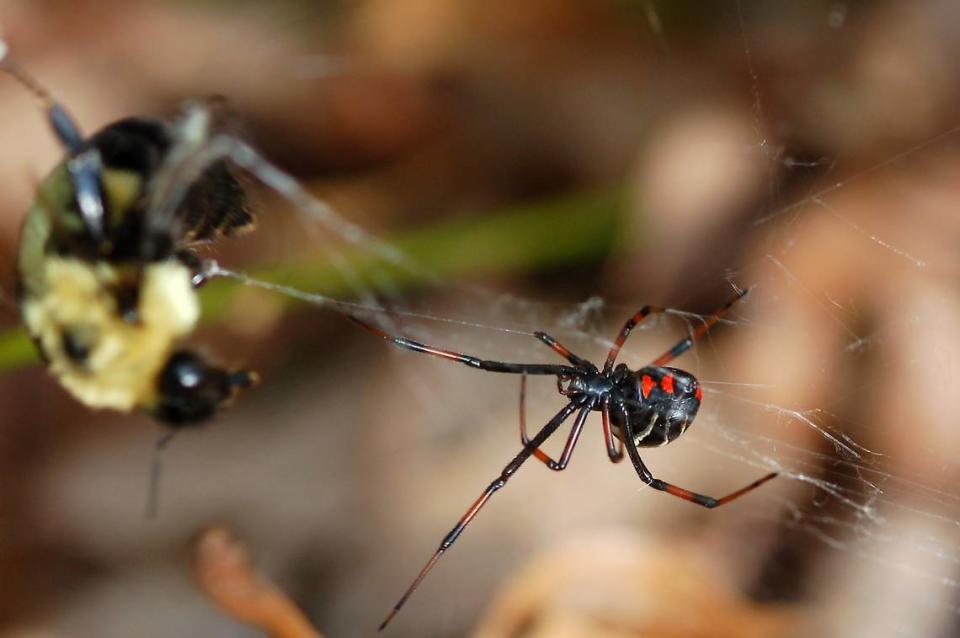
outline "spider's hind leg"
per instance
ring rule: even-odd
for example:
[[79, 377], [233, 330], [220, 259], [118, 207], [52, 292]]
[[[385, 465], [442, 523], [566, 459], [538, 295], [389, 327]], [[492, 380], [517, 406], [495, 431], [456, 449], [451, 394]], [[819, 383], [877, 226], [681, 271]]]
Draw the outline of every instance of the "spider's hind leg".
[[720, 498], [716, 498], [691, 491], [655, 478], [643, 462], [633, 441], [634, 431], [628, 417], [626, 420], [626, 439], [625, 444], [628, 454], [635, 469], [643, 482], [655, 489], [710, 509], [726, 504], [753, 490], [776, 477], [779, 473], [773, 472], [760, 478], [746, 486]]

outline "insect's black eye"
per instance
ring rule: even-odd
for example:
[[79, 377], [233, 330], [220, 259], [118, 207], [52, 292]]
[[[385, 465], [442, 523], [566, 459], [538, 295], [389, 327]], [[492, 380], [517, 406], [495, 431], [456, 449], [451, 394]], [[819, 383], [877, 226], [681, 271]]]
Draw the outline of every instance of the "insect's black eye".
[[81, 364], [85, 362], [89, 356], [91, 348], [88, 340], [83, 338], [77, 333], [66, 329], [62, 334], [62, 344], [64, 352], [74, 363]]
[[195, 354], [187, 351], [178, 351], [171, 356], [158, 378], [158, 399], [154, 411], [157, 417], [173, 425], [181, 425], [203, 421], [213, 415], [221, 405], [229, 399], [237, 388], [246, 387], [252, 384], [253, 378], [250, 373], [241, 372], [229, 373], [223, 369], [209, 365]]

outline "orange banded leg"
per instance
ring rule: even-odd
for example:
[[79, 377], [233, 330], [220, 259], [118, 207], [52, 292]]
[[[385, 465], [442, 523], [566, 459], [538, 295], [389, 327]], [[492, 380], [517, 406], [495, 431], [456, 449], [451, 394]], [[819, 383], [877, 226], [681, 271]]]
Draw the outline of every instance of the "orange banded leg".
[[[522, 444], [527, 445], [530, 440], [527, 434], [525, 414], [526, 376], [524, 373], [521, 377], [519, 400], [519, 414], [520, 436]], [[555, 463], [551, 457], [538, 448], [533, 450], [533, 456], [549, 467], [553, 463]]]
[[657, 306], [645, 305], [630, 318], [626, 322], [615, 340], [614, 344], [608, 354], [603, 370], [604, 373], [608, 373], [612, 370], [618, 354], [624, 343], [634, 328], [649, 315], [665, 312], [665, 308]]
[[779, 473], [774, 472], [766, 475], [758, 479], [746, 486], [719, 499], [697, 493], [691, 491], [657, 479], [649, 485], [654, 488], [683, 499], [700, 505], [709, 509], [715, 508], [728, 503], [753, 490], [770, 480], [776, 477]]
[[[664, 365], [689, 349], [697, 339], [701, 337], [709, 331], [735, 303], [748, 294], [749, 290], [737, 290], [737, 295], [730, 301], [709, 316], [693, 331], [685, 338], [653, 361], [651, 365], [659, 366]], [[665, 312], [665, 308], [648, 305], [640, 309], [634, 316], [627, 320], [617, 337], [604, 365], [604, 372], [611, 371], [622, 346], [634, 328], [649, 315]]]
[[565, 365], [533, 364], [503, 362], [483, 359], [470, 355], [451, 350], [444, 349], [428, 345], [403, 336], [395, 336], [371, 324], [352, 315], [347, 315], [349, 319], [367, 331], [402, 348], [462, 363], [471, 367], [488, 371], [519, 374], [554, 375], [569, 376], [577, 372], [576, 368]]
[[579, 367], [584, 367], [592, 370], [596, 369], [592, 362], [590, 362], [574, 354], [567, 348], [561, 344], [554, 338], [543, 332], [536, 332], [534, 336], [552, 349], [558, 354], [566, 359], [573, 365]]
[[624, 459], [624, 444], [623, 440], [618, 440], [612, 431], [610, 423], [610, 403], [609, 398], [604, 400], [602, 408], [602, 427], [606, 450], [609, 460], [614, 463], [618, 463]]
[[776, 477], [778, 473], [772, 472], [756, 480], [748, 485], [720, 498], [716, 498], [691, 491], [655, 478], [643, 462], [635, 445], [632, 444], [634, 434], [630, 421], [626, 419], [627, 441], [626, 447], [631, 460], [640, 478], [650, 487], [704, 507], [710, 509], [724, 505], [744, 495]]
[[395, 616], [442, 556], [452, 545], [494, 493], [503, 487], [509, 479], [532, 454], [541, 445], [579, 408], [583, 416], [589, 412], [591, 406], [580, 401], [572, 400], [546, 424], [541, 429], [504, 468], [500, 474], [492, 481], [443, 539], [439, 546], [378, 628], [382, 631]]
[[[591, 403], [579, 413], [564, 447], [559, 462], [555, 460], [539, 448], [533, 449], [533, 456], [542, 462], [550, 469], [556, 471], [563, 471], [567, 467], [570, 458], [582, 431], [586, 418], [594, 404]], [[526, 374], [521, 377], [520, 406], [520, 430], [522, 444], [527, 445], [530, 441], [527, 435], [525, 415], [525, 400]]]
[[737, 290], [737, 295], [723, 306], [707, 317], [685, 338], [680, 341], [653, 361], [650, 365], [657, 366], [663, 366], [690, 349], [695, 341], [708, 332], [729, 310], [733, 305], [749, 293], [749, 289], [744, 290]]

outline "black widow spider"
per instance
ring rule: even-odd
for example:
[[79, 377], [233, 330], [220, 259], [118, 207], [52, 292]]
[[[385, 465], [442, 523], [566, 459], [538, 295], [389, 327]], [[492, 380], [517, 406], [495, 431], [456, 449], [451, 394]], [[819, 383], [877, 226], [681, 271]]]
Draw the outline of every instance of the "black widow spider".
[[[642, 461], [638, 448], [662, 446], [676, 439], [688, 429], [700, 406], [702, 391], [696, 378], [686, 371], [663, 366], [690, 348], [697, 339], [709, 331], [732, 306], [749, 292], [738, 290], [736, 297], [709, 316], [685, 338], [641, 369], [634, 371], [622, 363], [614, 367], [620, 349], [635, 326], [649, 315], [667, 311], [663, 307], [645, 306], [627, 321], [618, 335], [601, 371], [592, 363], [572, 353], [552, 337], [542, 332], [534, 333], [537, 338], [567, 360], [571, 365], [511, 363], [487, 360], [454, 351], [437, 348], [400, 336], [394, 336], [355, 317], [349, 317], [365, 329], [400, 347], [452, 360], [486, 371], [521, 374], [520, 410], [521, 450], [489, 485], [444, 538], [437, 549], [379, 627], [383, 630], [403, 606], [443, 554], [455, 541], [493, 494], [502, 487], [527, 459], [533, 456], [555, 471], [565, 470], [578, 441], [588, 414], [595, 410], [601, 411], [603, 435], [609, 459], [615, 463], [623, 460], [624, 448], [642, 481], [653, 488], [711, 509], [728, 503], [777, 476], [775, 471], [719, 499], [697, 493], [655, 478]], [[569, 399], [567, 405], [531, 438], [527, 436], [524, 412], [526, 378], [527, 374], [556, 375], [558, 392]], [[553, 459], [539, 448], [576, 411], [576, 417], [558, 461]]]

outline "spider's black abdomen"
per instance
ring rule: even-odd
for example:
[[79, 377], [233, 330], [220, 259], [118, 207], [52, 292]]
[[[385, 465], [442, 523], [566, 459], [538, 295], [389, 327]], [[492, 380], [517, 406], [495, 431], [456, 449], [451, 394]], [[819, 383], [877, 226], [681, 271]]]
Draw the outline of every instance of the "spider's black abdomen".
[[623, 409], [614, 408], [611, 412], [611, 419], [621, 439], [626, 428], [625, 418], [629, 420], [634, 442], [639, 447], [657, 447], [673, 441], [686, 431], [696, 416], [700, 405], [702, 393], [697, 379], [685, 371], [673, 368], [651, 366], [632, 372], [616, 385], [623, 400]]

